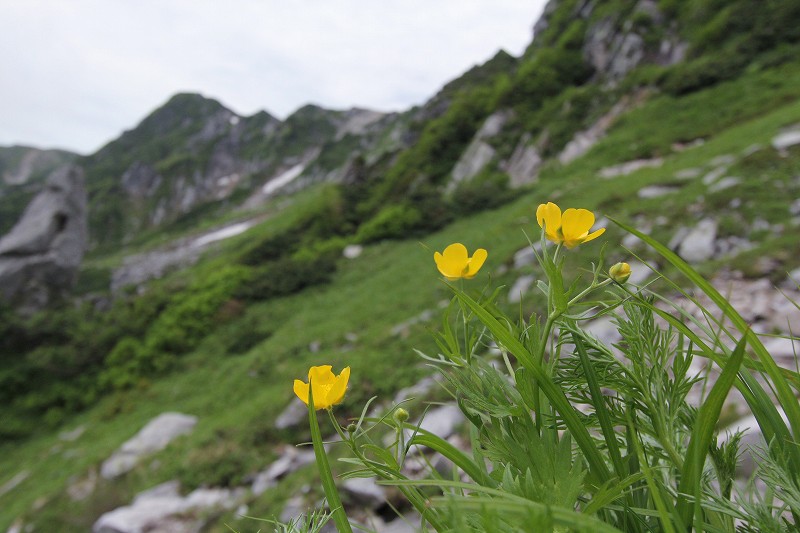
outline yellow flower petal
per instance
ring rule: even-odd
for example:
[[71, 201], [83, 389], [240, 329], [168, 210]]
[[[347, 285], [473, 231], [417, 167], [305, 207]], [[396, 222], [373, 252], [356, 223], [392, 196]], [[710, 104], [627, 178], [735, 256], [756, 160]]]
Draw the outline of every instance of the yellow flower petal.
[[446, 277], [454, 279], [462, 277], [467, 267], [468, 255], [466, 247], [460, 243], [453, 243], [444, 250], [443, 254], [435, 253], [434, 258], [440, 273]]
[[584, 209], [574, 209], [570, 208], [565, 211], [562, 217], [562, 232], [565, 240], [577, 240], [585, 238], [595, 221], [595, 216], [591, 211]]
[[479, 248], [474, 253], [472, 257], [468, 261], [466, 274], [465, 272], [464, 277], [470, 279], [474, 277], [478, 272], [484, 263], [488, 256], [488, 253], [485, 249]]
[[605, 228], [601, 228], [597, 230], [588, 235], [583, 241], [584, 243], [592, 240], [598, 237], [605, 232]]
[[326, 399], [326, 403], [329, 405], [335, 405], [339, 403], [343, 400], [346, 391], [350, 373], [350, 367], [346, 367], [342, 371], [336, 378], [335, 383], [331, 386]]
[[[323, 365], [310, 367], [308, 374], [310, 382], [310, 386], [314, 397], [314, 408], [317, 410], [330, 407], [341, 402], [345, 393], [350, 374], [350, 368], [348, 367], [341, 372], [339, 376], [335, 376], [332, 371], [330, 365]], [[294, 393], [308, 406], [309, 390], [309, 383], [305, 383], [300, 380], [294, 380]]]
[[294, 383], [293, 389], [296, 395], [308, 406], [309, 389], [309, 385], [308, 384], [296, 379]]
[[548, 239], [557, 244], [563, 242], [560, 232], [562, 224], [562, 214], [560, 208], [551, 201], [546, 204], [540, 204], [537, 209], [536, 215], [539, 226], [545, 230], [545, 234]]
[[332, 365], [323, 365], [321, 366], [314, 366], [309, 369], [308, 377], [314, 386], [330, 385], [335, 381], [335, 377], [332, 371]]

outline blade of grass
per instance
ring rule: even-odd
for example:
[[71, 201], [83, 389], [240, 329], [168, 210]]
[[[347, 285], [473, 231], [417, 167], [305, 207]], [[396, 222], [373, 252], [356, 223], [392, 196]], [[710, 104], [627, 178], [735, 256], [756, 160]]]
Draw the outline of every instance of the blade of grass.
[[[694, 428], [691, 436], [678, 490], [677, 509], [685, 525], [695, 523], [695, 519], [701, 520], [701, 503], [702, 499], [701, 479], [703, 475], [703, 469], [713, 435], [725, 400], [734, 383], [745, 354], [746, 338], [744, 337], [737, 345], [709, 393], [704, 403], [700, 406]], [[693, 500], [693, 504], [688, 501]]]
[[592, 404], [595, 409], [612, 463], [618, 478], [623, 479], [627, 473], [619, 448], [613, 423], [605, 403], [605, 399], [599, 385], [597, 376], [584, 345], [582, 336], [576, 331], [572, 330], [571, 336], [580, 360], [592, 399]]
[[461, 290], [451, 285], [451, 288], [456, 294], [475, 314], [492, 333], [498, 342], [517, 358], [524, 367], [531, 372], [532, 376], [542, 391], [549, 400], [560, 416], [586, 458], [591, 472], [601, 484], [609, 480], [611, 474], [596, 444], [583, 423], [576, 413], [562, 389], [548, 376], [540, 364], [536, 363], [533, 356], [521, 342], [509, 332], [507, 327], [500, 322], [481, 305]]
[[630, 411], [627, 412], [629, 434], [633, 437], [630, 440], [638, 459], [638, 463], [649, 489], [649, 495], [655, 505], [657, 513], [664, 531], [667, 533], [675, 533], [675, 528], [673, 524], [673, 518], [683, 532], [686, 529], [681, 522], [681, 518], [674, 509], [670, 510], [666, 503], [664, 495], [661, 493], [665, 492], [663, 487], [657, 483], [643, 450], [638, 434], [635, 429], [633, 418]]
[[479, 467], [457, 448], [438, 436], [420, 429], [418, 433], [408, 441], [408, 446], [417, 445], [425, 446], [439, 453], [448, 459], [460, 468], [476, 482], [486, 486], [494, 487], [498, 484], [491, 477], [485, 476]]

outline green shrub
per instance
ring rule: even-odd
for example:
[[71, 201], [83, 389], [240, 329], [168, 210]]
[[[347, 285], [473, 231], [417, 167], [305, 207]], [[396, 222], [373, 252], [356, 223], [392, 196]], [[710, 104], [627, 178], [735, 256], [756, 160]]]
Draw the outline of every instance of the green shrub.
[[252, 279], [237, 290], [236, 296], [245, 300], [252, 301], [266, 300], [271, 298], [293, 294], [307, 287], [328, 282], [335, 271], [336, 265], [336, 259], [330, 255], [322, 255], [312, 259], [305, 259], [283, 258], [266, 264], [253, 271]]
[[257, 266], [284, 256], [294, 252], [299, 245], [303, 235], [302, 228], [297, 226], [293, 226], [285, 231], [272, 235], [267, 236], [249, 246], [247, 250], [243, 253], [239, 261], [246, 265]]
[[178, 472], [178, 477], [183, 487], [192, 490], [202, 486], [225, 487], [233, 487], [243, 485], [244, 477], [258, 465], [258, 459], [252, 451], [244, 449], [234, 441], [225, 440], [217, 443], [213, 443], [190, 451], [181, 465]]
[[220, 269], [189, 287], [177, 295], [167, 308], [162, 312], [148, 331], [145, 346], [150, 350], [157, 352], [184, 353], [195, 347], [216, 325], [215, 317], [222, 304], [231, 298], [250, 278], [251, 269], [240, 266], [230, 266]]
[[124, 337], [116, 345], [106, 358], [105, 367], [98, 377], [98, 382], [103, 389], [120, 390], [134, 387], [140, 383], [143, 377], [164, 371], [170, 363], [170, 357], [162, 352], [158, 352], [146, 346], [138, 339], [130, 337]]
[[356, 237], [357, 242], [368, 243], [386, 239], [397, 239], [406, 237], [415, 230], [422, 220], [422, 214], [416, 209], [406, 204], [398, 204], [385, 207], [377, 214], [359, 227]]
[[515, 197], [515, 193], [509, 188], [509, 177], [506, 173], [489, 170], [485, 170], [474, 177], [459, 184], [450, 198], [450, 205], [454, 213], [460, 216], [499, 206]]

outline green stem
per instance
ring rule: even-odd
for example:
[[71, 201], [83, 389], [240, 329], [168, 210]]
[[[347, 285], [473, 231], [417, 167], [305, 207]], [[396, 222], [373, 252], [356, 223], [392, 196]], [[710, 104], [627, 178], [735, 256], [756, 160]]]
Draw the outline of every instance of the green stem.
[[[324, 447], [314, 405], [312, 384], [309, 378], [309, 395], [308, 399], [309, 419], [312, 440], [317, 466], [320, 474], [321, 482], [324, 492], [336, 526], [339, 533], [352, 533], [352, 529], [340, 499], [333, 477]], [[338, 422], [334, 425], [338, 426]]]
[[570, 307], [579, 301], [584, 297], [594, 290], [605, 286], [611, 283], [613, 280], [609, 278], [599, 283], [592, 283], [591, 285], [568, 302], [568, 307]]

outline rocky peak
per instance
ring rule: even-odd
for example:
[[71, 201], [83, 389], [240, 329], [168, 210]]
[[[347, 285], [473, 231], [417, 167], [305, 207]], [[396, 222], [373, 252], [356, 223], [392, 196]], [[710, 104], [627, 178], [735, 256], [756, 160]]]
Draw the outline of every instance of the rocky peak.
[[[680, 40], [654, 0], [640, 0], [627, 15], [612, 14], [603, 16], [591, 22], [585, 37], [583, 49], [584, 58], [600, 76], [612, 81], [619, 80], [641, 63], [654, 63], [664, 65], [670, 65], [683, 60], [688, 46]], [[594, 5], [590, 4], [587, 8], [588, 13]], [[659, 35], [659, 39], [653, 39], [653, 35]]]
[[55, 297], [71, 287], [86, 248], [88, 238], [87, 221], [87, 201], [83, 170], [79, 166], [69, 165], [56, 170], [48, 177], [45, 187], [31, 202], [16, 225], [0, 241], [0, 297], [23, 311], [33, 311], [44, 306]]

